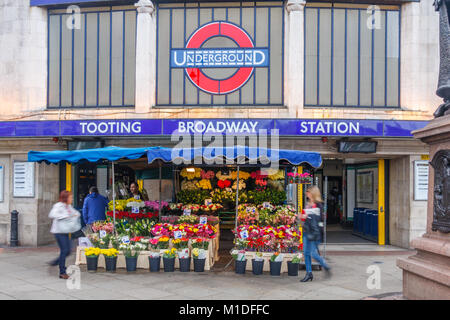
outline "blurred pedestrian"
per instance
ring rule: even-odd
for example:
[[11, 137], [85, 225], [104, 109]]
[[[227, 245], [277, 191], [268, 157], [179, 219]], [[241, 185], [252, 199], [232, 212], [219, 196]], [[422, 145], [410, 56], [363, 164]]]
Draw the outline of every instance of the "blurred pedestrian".
[[64, 190], [60, 194], [59, 201], [52, 208], [49, 214], [49, 218], [53, 219], [52, 226], [50, 232], [54, 234], [60, 249], [60, 256], [49, 264], [54, 265], [59, 265], [59, 277], [63, 279], [68, 279], [69, 277], [66, 273], [66, 269], [65, 262], [68, 255], [69, 257], [71, 250], [71, 242], [69, 234], [77, 231], [81, 229], [80, 218], [80, 213], [72, 207], [73, 197], [72, 192]]
[[319, 188], [316, 186], [312, 186], [308, 188], [306, 193], [307, 201], [305, 208], [299, 218], [303, 221], [303, 248], [305, 261], [306, 273], [305, 277], [300, 282], [313, 281], [312, 266], [312, 258], [319, 262], [326, 272], [328, 277], [331, 275], [331, 270], [329, 266], [322, 257], [318, 254], [318, 246], [323, 238], [323, 207], [321, 195]]

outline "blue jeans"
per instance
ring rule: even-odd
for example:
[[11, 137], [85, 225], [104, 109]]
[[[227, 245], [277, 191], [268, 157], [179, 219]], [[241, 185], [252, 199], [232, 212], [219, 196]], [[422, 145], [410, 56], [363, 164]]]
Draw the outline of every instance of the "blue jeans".
[[326, 269], [329, 269], [329, 267], [326, 263], [324, 259], [318, 254], [318, 247], [319, 241], [309, 241], [305, 235], [303, 237], [303, 250], [305, 258], [305, 262], [306, 270], [309, 273], [313, 272], [312, 271], [312, 258], [319, 262], [322, 267]]
[[55, 234], [55, 237], [57, 241], [58, 245], [60, 249], [60, 255], [58, 259], [57, 259], [59, 266], [60, 274], [65, 274], [66, 272], [66, 267], [65, 265], [66, 257], [70, 255], [71, 249], [71, 241], [68, 234]]

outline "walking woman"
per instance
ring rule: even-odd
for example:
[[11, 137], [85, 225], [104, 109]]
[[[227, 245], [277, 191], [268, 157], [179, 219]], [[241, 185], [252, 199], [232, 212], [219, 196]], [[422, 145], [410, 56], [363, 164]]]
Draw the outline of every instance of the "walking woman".
[[54, 234], [60, 249], [60, 256], [51, 264], [55, 265], [59, 264], [59, 278], [68, 279], [69, 277], [66, 273], [66, 268], [65, 264], [66, 258], [71, 252], [71, 241], [68, 235], [81, 229], [80, 220], [80, 213], [72, 207], [73, 197], [72, 192], [64, 190], [60, 194], [59, 201], [54, 205], [49, 214], [49, 218], [53, 219], [52, 226], [50, 232]]
[[316, 186], [311, 186], [306, 190], [307, 203], [305, 207], [304, 213], [300, 214], [300, 218], [303, 222], [303, 249], [305, 258], [306, 274], [304, 278], [300, 282], [313, 281], [312, 266], [312, 258], [319, 262], [326, 272], [329, 277], [331, 273], [330, 268], [323, 258], [318, 254], [318, 244], [322, 241], [323, 233], [323, 207], [321, 195], [319, 188]]

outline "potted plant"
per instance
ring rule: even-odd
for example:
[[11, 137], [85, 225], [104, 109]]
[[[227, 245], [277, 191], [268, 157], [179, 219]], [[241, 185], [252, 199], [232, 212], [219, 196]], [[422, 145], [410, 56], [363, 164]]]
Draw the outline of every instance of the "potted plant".
[[287, 262], [288, 270], [288, 276], [298, 276], [298, 272], [299, 268], [300, 259], [298, 255], [296, 255], [292, 260]]
[[[210, 242], [205, 239], [197, 238], [193, 240], [191, 244], [193, 249], [194, 265], [194, 271], [197, 272], [204, 272], [204, 270], [206, 259], [207, 250]], [[194, 251], [195, 249], [195, 253], [194, 255]]]
[[136, 271], [137, 265], [137, 261], [139, 254], [140, 251], [144, 249], [144, 246], [138, 242], [134, 243], [136, 244], [129, 243], [125, 244], [125, 243], [120, 244], [120, 249], [123, 253], [125, 257], [126, 261], [126, 268], [128, 272], [132, 272]]
[[173, 249], [168, 249], [164, 251], [163, 256], [164, 272], [174, 272], [175, 261], [176, 253], [177, 252], [175, 248], [171, 248]]
[[97, 271], [98, 261], [98, 256], [100, 255], [101, 251], [101, 249], [96, 247], [89, 247], [84, 250], [86, 258], [87, 264], [87, 270], [90, 272], [95, 272]]
[[190, 270], [190, 265], [191, 259], [189, 255], [189, 250], [188, 245], [189, 239], [185, 238], [182, 238], [178, 239], [171, 240], [173, 245], [177, 250], [179, 260], [180, 272], [189, 272]]
[[270, 274], [273, 276], [280, 276], [281, 272], [281, 267], [283, 259], [283, 256], [278, 252], [276, 252], [271, 256], [270, 261]]
[[161, 258], [160, 253], [158, 246], [159, 240], [158, 238], [154, 238], [149, 241], [149, 246], [151, 247], [151, 251], [149, 257], [148, 256], [149, 262], [150, 273], [151, 272], [159, 272], [160, 270], [160, 262]]
[[256, 258], [252, 259], [252, 273], [255, 275], [261, 275], [263, 272], [264, 260], [261, 252], [257, 252], [255, 257]]
[[111, 249], [102, 249], [101, 252], [103, 255], [105, 259], [105, 268], [107, 272], [115, 272], [116, 270], [117, 258], [118, 252], [119, 251], [114, 248], [109, 248]]

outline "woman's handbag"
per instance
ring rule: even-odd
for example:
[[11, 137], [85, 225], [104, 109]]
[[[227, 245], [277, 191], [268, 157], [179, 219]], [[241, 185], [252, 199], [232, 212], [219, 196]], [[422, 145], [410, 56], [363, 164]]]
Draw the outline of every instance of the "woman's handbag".
[[79, 231], [81, 228], [80, 217], [78, 216], [72, 216], [70, 217], [58, 220], [58, 228], [59, 232], [57, 233], [73, 233]]

